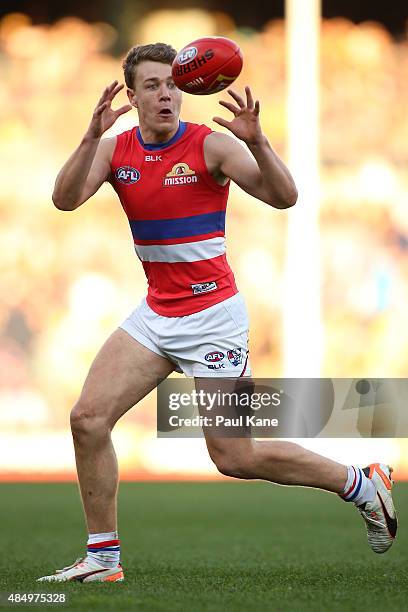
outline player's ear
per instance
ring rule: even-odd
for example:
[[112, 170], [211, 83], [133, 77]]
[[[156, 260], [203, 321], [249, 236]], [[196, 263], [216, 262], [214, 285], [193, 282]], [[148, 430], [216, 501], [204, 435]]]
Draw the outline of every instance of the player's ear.
[[133, 107], [138, 108], [136, 95], [134, 91], [133, 90], [128, 88], [127, 91], [127, 95], [130, 103]]

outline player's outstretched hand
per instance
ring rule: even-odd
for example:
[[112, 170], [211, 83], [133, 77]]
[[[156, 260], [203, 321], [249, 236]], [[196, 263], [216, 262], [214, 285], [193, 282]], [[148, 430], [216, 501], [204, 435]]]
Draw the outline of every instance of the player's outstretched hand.
[[88, 130], [89, 135], [94, 138], [98, 138], [113, 125], [119, 116], [131, 110], [132, 106], [129, 104], [123, 106], [114, 111], [111, 107], [112, 101], [119, 91], [123, 89], [124, 85], [119, 85], [116, 80], [106, 87], [95, 108]]
[[243, 98], [234, 91], [229, 89], [228, 92], [237, 105], [224, 101], [219, 101], [219, 104], [228, 109], [234, 116], [231, 122], [219, 117], [214, 117], [213, 121], [226, 128], [234, 134], [238, 138], [249, 144], [255, 144], [260, 141], [262, 137], [262, 133], [259, 120], [260, 104], [258, 100], [254, 101], [250, 88], [246, 85], [245, 89], [246, 97], [246, 104]]

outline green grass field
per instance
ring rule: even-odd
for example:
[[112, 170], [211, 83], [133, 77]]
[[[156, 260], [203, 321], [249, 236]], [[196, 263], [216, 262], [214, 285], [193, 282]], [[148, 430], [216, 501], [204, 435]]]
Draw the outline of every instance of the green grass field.
[[66, 593], [69, 599], [66, 609], [167, 611], [199, 612], [294, 611], [402, 611], [408, 609], [408, 535], [404, 527], [408, 513], [408, 484], [399, 484], [394, 491], [399, 510], [400, 530], [398, 539], [389, 553], [378, 557], [368, 549], [363, 521], [353, 507], [340, 501], [335, 496], [317, 491], [280, 487], [258, 482], [221, 482], [217, 483], [122, 483], [120, 494], [120, 533], [126, 582], [115, 584], [84, 584], [44, 585], [35, 582], [35, 578], [72, 562], [83, 553], [85, 534], [76, 484], [0, 484], [0, 509], [2, 556], [0, 591]]

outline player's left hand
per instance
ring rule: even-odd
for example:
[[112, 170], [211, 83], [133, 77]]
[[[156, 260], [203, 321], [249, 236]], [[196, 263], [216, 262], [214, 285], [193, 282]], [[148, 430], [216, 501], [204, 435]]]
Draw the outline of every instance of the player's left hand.
[[231, 89], [227, 91], [235, 101], [237, 105], [224, 101], [218, 103], [228, 109], [234, 116], [231, 122], [219, 117], [214, 117], [213, 121], [226, 128], [234, 134], [238, 138], [249, 144], [256, 144], [262, 140], [262, 133], [259, 120], [260, 104], [258, 100], [254, 101], [250, 88], [246, 85], [245, 89], [246, 97], [246, 104], [241, 96]]

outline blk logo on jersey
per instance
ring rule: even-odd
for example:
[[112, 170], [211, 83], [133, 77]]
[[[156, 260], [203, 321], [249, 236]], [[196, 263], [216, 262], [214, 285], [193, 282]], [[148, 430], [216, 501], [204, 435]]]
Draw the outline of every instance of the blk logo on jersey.
[[115, 175], [116, 179], [120, 182], [128, 185], [136, 183], [140, 178], [141, 174], [138, 170], [130, 166], [122, 166], [116, 170]]
[[228, 359], [233, 366], [237, 366], [241, 364], [242, 364], [243, 358], [243, 349], [241, 348], [235, 348], [227, 351], [227, 355]]
[[146, 155], [145, 157], [145, 161], [148, 162], [162, 161], [162, 156], [160, 155]]
[[164, 186], [184, 185], [198, 182], [198, 178], [194, 170], [190, 168], [188, 164], [184, 162], [179, 162], [173, 166], [172, 170], [166, 174], [163, 182]]

